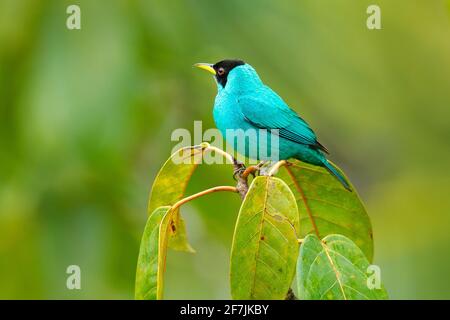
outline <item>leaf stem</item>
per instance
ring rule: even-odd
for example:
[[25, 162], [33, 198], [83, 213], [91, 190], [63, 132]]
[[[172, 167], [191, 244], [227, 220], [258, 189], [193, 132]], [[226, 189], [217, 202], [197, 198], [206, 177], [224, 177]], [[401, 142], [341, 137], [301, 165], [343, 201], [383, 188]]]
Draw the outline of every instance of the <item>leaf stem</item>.
[[207, 151], [213, 151], [218, 153], [222, 155], [232, 164], [233, 164], [237, 161], [236, 160], [233, 156], [226, 152], [216, 147], [212, 146], [208, 144], [208, 146], [204, 149]]
[[235, 193], [239, 192], [237, 188], [232, 186], [219, 186], [208, 189], [202, 191], [187, 197], [177, 202], [172, 206], [172, 210], [175, 210], [182, 205], [190, 201], [205, 195], [208, 194], [221, 191], [235, 192]]
[[281, 160], [276, 163], [271, 167], [269, 173], [268, 171], [268, 176], [272, 176], [277, 173], [280, 168], [286, 165], [288, 165], [288, 162], [285, 160]]

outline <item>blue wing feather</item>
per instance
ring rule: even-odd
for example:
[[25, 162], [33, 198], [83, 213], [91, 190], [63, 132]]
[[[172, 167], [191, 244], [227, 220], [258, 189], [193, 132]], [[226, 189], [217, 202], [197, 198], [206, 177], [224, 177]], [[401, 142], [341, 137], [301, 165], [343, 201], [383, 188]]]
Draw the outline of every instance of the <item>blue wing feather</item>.
[[294, 111], [272, 90], [268, 86], [263, 86], [251, 95], [243, 95], [238, 98], [238, 104], [245, 120], [255, 126], [262, 129], [278, 129], [280, 137], [287, 139], [300, 144], [308, 145], [314, 148], [328, 152], [325, 147], [318, 142], [315, 133], [303, 119]]

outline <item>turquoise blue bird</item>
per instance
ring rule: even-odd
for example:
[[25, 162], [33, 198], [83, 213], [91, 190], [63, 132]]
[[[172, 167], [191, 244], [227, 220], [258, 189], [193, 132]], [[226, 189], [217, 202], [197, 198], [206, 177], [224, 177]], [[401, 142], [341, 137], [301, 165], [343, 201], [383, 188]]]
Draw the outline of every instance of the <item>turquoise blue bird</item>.
[[[327, 150], [318, 140], [314, 132], [304, 119], [291, 109], [277, 93], [263, 83], [253, 67], [241, 60], [223, 60], [215, 64], [201, 63], [195, 64], [195, 66], [210, 72], [214, 75], [217, 84], [218, 92], [215, 99], [213, 114], [215, 124], [227, 141], [240, 153], [251, 158], [255, 157], [259, 160], [267, 160], [270, 156], [271, 143], [270, 135], [274, 134], [278, 135], [278, 160], [285, 160], [294, 158], [307, 163], [326, 168], [347, 190], [351, 190], [349, 184], [346, 180], [326, 158]], [[243, 147], [239, 148], [239, 136], [233, 136], [232, 141], [228, 141], [227, 130], [240, 130], [255, 129], [256, 136], [243, 136], [246, 141]], [[256, 145], [259, 149], [261, 139], [266, 139], [268, 150], [259, 150], [255, 153], [251, 153], [251, 144]], [[266, 136], [261, 136], [261, 129], [266, 129]]]

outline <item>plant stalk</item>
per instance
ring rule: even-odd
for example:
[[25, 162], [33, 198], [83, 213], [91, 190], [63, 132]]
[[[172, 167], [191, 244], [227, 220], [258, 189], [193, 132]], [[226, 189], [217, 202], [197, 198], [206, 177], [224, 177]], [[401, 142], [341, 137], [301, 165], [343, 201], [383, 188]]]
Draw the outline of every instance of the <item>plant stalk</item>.
[[172, 210], [175, 210], [182, 205], [190, 201], [205, 195], [208, 194], [216, 192], [225, 191], [238, 193], [238, 189], [236, 187], [230, 186], [218, 186], [216, 187], [210, 188], [187, 197], [177, 202], [172, 206]]

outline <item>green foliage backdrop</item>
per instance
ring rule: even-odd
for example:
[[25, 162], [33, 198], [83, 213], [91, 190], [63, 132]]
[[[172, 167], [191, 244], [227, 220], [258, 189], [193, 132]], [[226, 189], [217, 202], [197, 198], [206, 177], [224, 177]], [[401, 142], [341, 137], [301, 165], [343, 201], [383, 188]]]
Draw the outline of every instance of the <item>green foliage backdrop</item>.
[[[151, 1], [96, 1], [78, 0], [82, 13], [82, 31], [70, 31], [65, 28], [66, 7], [75, 1], [41, 0], [0, 0], [0, 193], [0, 298], [133, 298], [136, 263], [147, 210], [149, 187], [161, 165], [169, 156], [173, 145], [169, 137], [174, 128], [193, 128], [193, 120], [203, 120], [204, 129], [213, 126], [211, 110], [216, 88], [210, 78], [190, 68], [194, 62], [212, 62], [227, 57], [240, 57], [255, 66], [262, 78], [314, 127], [320, 139], [331, 150], [333, 160], [347, 173], [359, 191], [372, 221], [375, 245], [374, 262], [381, 267], [382, 280], [391, 298], [450, 298], [450, 231], [449, 165], [450, 161], [450, 13], [447, 0], [378, 0], [382, 13], [382, 31], [370, 31], [365, 27], [366, 7], [375, 1], [325, 0], [278, 1], [260, 0], [215, 2], [203, 0]], [[182, 209], [195, 255], [175, 251], [167, 259], [166, 298], [228, 298], [230, 290], [228, 281], [230, 246], [239, 200], [236, 195], [226, 193], [197, 200]], [[201, 166], [188, 187], [187, 194], [219, 184], [232, 184], [229, 166]], [[65, 286], [67, 265], [78, 264], [82, 271], [82, 291], [68, 291]]]

